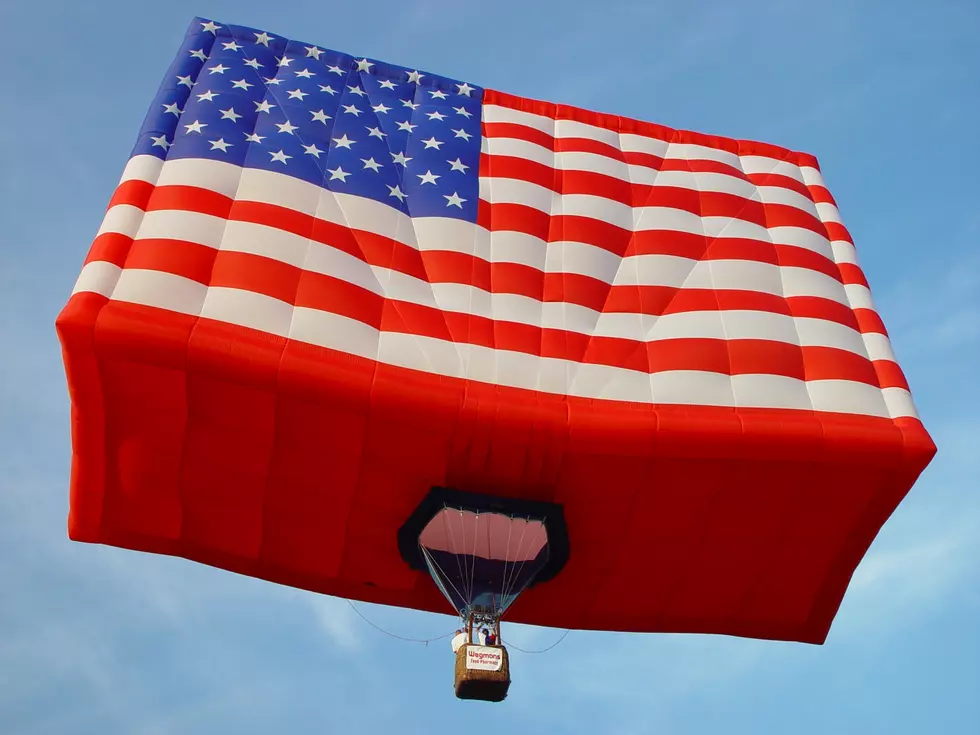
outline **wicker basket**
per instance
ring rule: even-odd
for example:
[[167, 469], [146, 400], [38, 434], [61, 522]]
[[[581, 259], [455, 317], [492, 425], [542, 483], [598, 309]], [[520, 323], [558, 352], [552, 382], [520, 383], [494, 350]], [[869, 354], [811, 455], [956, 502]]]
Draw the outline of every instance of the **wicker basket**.
[[[456, 654], [455, 673], [455, 691], [457, 698], [461, 699], [500, 702], [506, 698], [510, 684], [509, 664], [507, 651], [502, 645], [484, 646], [467, 644], [460, 647]], [[499, 652], [501, 659], [499, 668], [495, 670], [472, 668], [468, 665], [471, 657], [467, 653], [469, 649], [473, 649], [475, 654], [488, 651]]]

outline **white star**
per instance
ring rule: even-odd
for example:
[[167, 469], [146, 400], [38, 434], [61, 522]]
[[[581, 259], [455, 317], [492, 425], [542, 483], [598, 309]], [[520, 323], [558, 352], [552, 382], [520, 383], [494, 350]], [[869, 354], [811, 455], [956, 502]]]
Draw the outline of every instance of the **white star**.
[[316, 75], [308, 69], [304, 69], [295, 73], [297, 77], [300, 77], [308, 79], [313, 77]]
[[398, 122], [396, 123], [399, 130], [404, 130], [412, 134], [414, 128], [418, 126], [412, 124], [407, 120], [403, 122]]
[[443, 114], [437, 111], [434, 112], [427, 113], [429, 120], [437, 120], [441, 121], [447, 117]]
[[196, 119], [193, 123], [183, 126], [186, 128], [187, 134], [194, 133], [201, 133], [203, 128], [208, 126], [206, 123], [202, 123]]
[[206, 32], [210, 32], [216, 35], [216, 30], [222, 28], [222, 26], [218, 25], [211, 21], [206, 22], [202, 22], [202, 31]]
[[211, 145], [211, 150], [220, 150], [223, 152], [227, 152], [227, 148], [232, 147], [232, 144], [225, 142], [222, 137], [217, 140], [209, 141]]
[[331, 95], [336, 95], [337, 92], [331, 86], [327, 85], [319, 85], [320, 91], [327, 93]]
[[207, 61], [207, 55], [203, 53], [203, 49], [198, 50], [194, 50], [189, 52], [191, 56], [198, 59], [202, 61]]
[[277, 106], [273, 105], [266, 100], [261, 101], [255, 101], [256, 108], [256, 112], [269, 112]]
[[309, 95], [309, 93], [304, 92], [298, 88], [287, 92], [288, 98], [293, 99], [298, 99], [302, 102], [304, 97]]
[[326, 115], [324, 111], [322, 109], [315, 111], [310, 111], [312, 115], [312, 121], [320, 122], [326, 125], [327, 124], [327, 120], [331, 119], [329, 115]]
[[257, 70], [263, 67], [262, 66], [257, 59], [245, 59], [244, 64]]
[[165, 114], [169, 113], [173, 114], [178, 117], [183, 112], [179, 108], [175, 102], [171, 104], [162, 104], [165, 109]]
[[360, 86], [348, 86], [348, 90], [353, 94], [360, 96], [364, 96], [366, 94]]
[[151, 135], [151, 139], [153, 142], [151, 147], [160, 147], [166, 150], [169, 148], [170, 144], [167, 140], [165, 135], [161, 135], [153, 138]]
[[447, 96], [445, 92], [440, 90], [434, 90], [429, 92], [432, 98], [443, 100], [447, 99]]
[[458, 157], [453, 161], [447, 161], [450, 165], [452, 171], [459, 171], [464, 173], [470, 167], [467, 165], [462, 163]]
[[319, 158], [320, 153], [323, 153], [324, 151], [317, 148], [316, 144], [312, 144], [308, 146], [304, 145], [303, 147], [306, 154], [312, 155], [316, 158]]
[[255, 85], [248, 82], [244, 78], [240, 80], [233, 81], [232, 86], [234, 88], [239, 88], [247, 91], [250, 87]]
[[342, 76], [346, 73], [339, 67], [334, 65], [328, 65], [328, 72], [337, 74]]
[[467, 118], [471, 117], [473, 115], [468, 111], [463, 106], [453, 108], [457, 114], [461, 115]]
[[388, 107], [383, 104], [378, 104], [380, 105], [372, 106], [372, 110], [377, 114], [385, 114], [389, 112], [391, 108]]
[[352, 174], [344, 171], [339, 165], [337, 168], [332, 170], [328, 169], [326, 170], [331, 174], [330, 179], [331, 180], [339, 179], [341, 182], [346, 183], [346, 178]]
[[198, 95], [197, 94], [199, 102], [206, 101], [213, 102], [213, 100], [218, 94], [211, 91], [212, 90], [207, 90], [206, 92]]
[[384, 89], [394, 90], [396, 88], [396, 84], [390, 80], [387, 79], [380, 82], [379, 86]]
[[464, 82], [463, 84], [457, 84], [457, 94], [469, 97], [474, 88]]
[[393, 161], [395, 163], [401, 164], [403, 166], [407, 166], [407, 163], [413, 159], [410, 157], [406, 157], [404, 153], [392, 153]]
[[439, 147], [444, 142], [436, 140], [433, 135], [430, 139], [421, 141], [425, 144], [425, 149], [434, 148], [439, 151]]
[[243, 116], [235, 112], [233, 106], [227, 110], [220, 110], [221, 114], [221, 119], [229, 119], [235, 122]]
[[193, 88], [193, 83], [189, 75], [185, 76], [177, 76], [179, 86], [180, 85], [184, 85], [189, 88]]
[[232, 40], [233, 41], [223, 43], [223, 50], [237, 51], [243, 48], [243, 46], [239, 45], [236, 41]]
[[288, 67], [290, 63], [291, 63], [293, 59], [284, 55], [277, 60], [279, 67]]
[[356, 143], [356, 141], [350, 139], [345, 135], [340, 138], [332, 138], [338, 148], [345, 148], [350, 150], [352, 144]]
[[383, 165], [376, 162], [372, 156], [371, 158], [367, 159], [361, 159], [365, 169], [369, 168], [377, 173]]
[[400, 186], [395, 186], [393, 187], [389, 185], [388, 187], [390, 192], [389, 196], [398, 198], [400, 202], [404, 202], [407, 197], [405, 193], [401, 191]]
[[268, 34], [264, 32], [254, 34], [256, 35], [255, 43], [262, 44], [268, 48], [270, 41], [275, 39]]
[[403, 106], [414, 110], [420, 106], [411, 100], [401, 100]]
[[299, 127], [292, 125], [288, 120], [284, 123], [276, 123], [280, 133], [286, 133], [292, 135], [293, 133]]
[[451, 195], [442, 195], [448, 200], [447, 207], [451, 206], [455, 206], [462, 209], [462, 203], [468, 201], [467, 199], [464, 199], [458, 196], [459, 195], [455, 192]]
[[353, 104], [351, 105], [346, 105], [342, 107], [345, 113], [352, 114], [356, 117], [362, 112]]
[[457, 130], [453, 129], [454, 134], [455, 132], [455, 137], [463, 139], [468, 142], [471, 137], [474, 137], [461, 128]]
[[408, 82], [417, 84], [420, 83], [421, 78], [426, 75], [419, 73], [416, 69], [416, 71], [409, 72], [408, 77]]
[[432, 173], [429, 169], [425, 174], [417, 175], [417, 177], [421, 179], [421, 185], [429, 183], [436, 185], [436, 180], [441, 177]]
[[263, 140], [265, 136], [261, 136], [253, 132], [254, 133], [246, 133], [245, 137], [248, 142], [259, 143]]
[[371, 62], [370, 62], [365, 58], [357, 61], [357, 71], [362, 72], [370, 72], [371, 67], [375, 65]]
[[305, 47], [307, 54], [307, 58], [311, 57], [318, 61], [323, 51], [317, 47], [314, 46], [310, 47]]
[[271, 157], [271, 161], [277, 161], [281, 162], [285, 165], [288, 159], [293, 157], [288, 155], [281, 150], [277, 152], [270, 152]]
[[383, 132], [377, 127], [365, 127], [369, 132], [369, 137], [376, 137], [382, 140], [387, 134]]
[[274, 83], [277, 87], [282, 83], [282, 79], [277, 79], [274, 77], [262, 77], [262, 81], [265, 82], [267, 86], [272, 86]]
[[209, 72], [211, 74], [223, 74], [231, 67], [226, 67], [222, 64], [218, 64], [210, 69]]

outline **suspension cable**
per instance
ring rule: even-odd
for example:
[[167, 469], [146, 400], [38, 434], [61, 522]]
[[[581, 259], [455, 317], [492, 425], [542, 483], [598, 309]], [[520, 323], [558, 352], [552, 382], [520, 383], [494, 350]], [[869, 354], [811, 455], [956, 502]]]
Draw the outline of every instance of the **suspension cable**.
[[427, 644], [448, 638], [455, 635], [455, 631], [435, 637], [425, 639], [402, 636], [391, 632], [383, 628], [370, 620], [356, 607], [352, 601], [348, 599], [346, 601], [354, 612], [363, 620], [372, 627], [384, 634], [395, 639], [407, 642]]
[[552, 644], [546, 648], [534, 650], [529, 650], [521, 648], [509, 642], [505, 642], [501, 637], [501, 643], [509, 649], [513, 649], [525, 654], [541, 654], [549, 651], [556, 647], [564, 640], [571, 630], [572, 629], [566, 629], [560, 637]]

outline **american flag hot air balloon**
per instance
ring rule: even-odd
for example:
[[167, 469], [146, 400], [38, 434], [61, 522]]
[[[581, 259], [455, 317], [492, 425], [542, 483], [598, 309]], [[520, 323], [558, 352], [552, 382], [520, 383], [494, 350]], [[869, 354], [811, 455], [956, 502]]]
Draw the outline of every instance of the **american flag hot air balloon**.
[[[68, 303], [57, 320], [72, 403], [71, 538], [181, 557], [315, 592], [405, 607], [473, 615], [575, 629], [712, 633], [823, 643], [853, 572], [880, 528], [934, 455], [835, 204], [813, 157], [768, 144], [728, 139], [514, 96], [457, 80], [235, 26], [196, 19], [162, 82]], [[501, 672], [485, 645], [465, 665]]]

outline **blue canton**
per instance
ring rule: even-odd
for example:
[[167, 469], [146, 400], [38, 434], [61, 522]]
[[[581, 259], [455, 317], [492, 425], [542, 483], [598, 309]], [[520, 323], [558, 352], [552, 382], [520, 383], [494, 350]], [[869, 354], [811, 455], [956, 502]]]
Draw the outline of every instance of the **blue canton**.
[[146, 118], [132, 155], [147, 154], [166, 159], [202, 158], [283, 173], [335, 191], [368, 197], [414, 216], [441, 216], [476, 221], [479, 189], [482, 89], [452, 79], [276, 37], [262, 31], [195, 18]]

